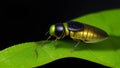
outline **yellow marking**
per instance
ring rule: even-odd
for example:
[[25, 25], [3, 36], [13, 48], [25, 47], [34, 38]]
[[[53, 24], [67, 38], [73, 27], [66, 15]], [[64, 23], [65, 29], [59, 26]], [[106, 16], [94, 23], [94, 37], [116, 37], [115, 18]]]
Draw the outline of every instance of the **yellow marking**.
[[89, 36], [89, 31], [86, 30], [85, 35], [86, 35], [85, 39], [86, 41]]
[[69, 29], [68, 31], [67, 23], [64, 23], [65, 31], [66, 36], [70, 35], [69, 34]]
[[91, 33], [91, 39], [95, 39], [94, 38], [95, 33], [93, 33], [95, 32]]

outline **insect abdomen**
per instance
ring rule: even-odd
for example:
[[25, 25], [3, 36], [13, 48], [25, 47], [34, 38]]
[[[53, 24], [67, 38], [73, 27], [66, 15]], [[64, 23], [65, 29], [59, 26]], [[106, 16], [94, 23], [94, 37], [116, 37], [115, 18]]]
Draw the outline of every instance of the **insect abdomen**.
[[85, 23], [84, 28], [83, 30], [74, 32], [75, 31], [70, 31], [70, 36], [73, 40], [77, 40], [80, 41], [80, 40], [86, 43], [93, 43], [101, 41], [107, 38], [107, 33], [100, 29], [89, 25], [87, 25]]

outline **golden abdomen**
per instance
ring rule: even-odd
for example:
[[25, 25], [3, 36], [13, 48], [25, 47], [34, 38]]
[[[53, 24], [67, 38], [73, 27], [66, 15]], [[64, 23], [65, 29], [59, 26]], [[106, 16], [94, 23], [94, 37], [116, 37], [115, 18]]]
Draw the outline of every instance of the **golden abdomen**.
[[106, 39], [108, 35], [106, 34], [107, 33], [102, 30], [98, 28], [92, 26], [86, 25], [84, 26], [84, 30], [73, 32], [75, 31], [70, 31], [70, 36], [73, 40], [82, 41], [86, 43], [93, 43], [101, 41]]

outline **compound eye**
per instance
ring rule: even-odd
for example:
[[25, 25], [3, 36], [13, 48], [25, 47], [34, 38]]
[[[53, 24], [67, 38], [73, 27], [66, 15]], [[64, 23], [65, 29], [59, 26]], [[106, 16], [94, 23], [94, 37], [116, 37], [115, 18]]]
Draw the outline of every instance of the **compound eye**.
[[55, 26], [55, 34], [59, 37], [63, 35], [64, 31], [64, 27], [62, 23], [57, 23]]

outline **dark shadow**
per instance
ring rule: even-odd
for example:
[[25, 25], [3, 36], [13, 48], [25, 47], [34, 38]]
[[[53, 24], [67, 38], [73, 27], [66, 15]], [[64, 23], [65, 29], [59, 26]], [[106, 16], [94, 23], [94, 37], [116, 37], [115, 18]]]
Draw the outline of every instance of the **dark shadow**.
[[120, 9], [120, 0], [75, 0], [77, 1], [71, 0], [57, 0], [52, 2], [51, 0], [48, 2], [42, 0], [41, 2], [32, 1], [28, 2], [23, 1], [19, 2], [15, 1], [8, 1], [3, 4], [1, 8], [1, 20], [3, 20], [0, 25], [1, 25], [0, 28], [1, 33], [0, 34], [0, 50], [1, 50], [13, 45], [22, 43], [27, 42], [44, 40], [46, 39], [45, 33], [49, 30], [49, 26], [56, 23], [61, 22], [61, 23], [79, 17], [89, 14], [101, 11], [113, 9]]
[[96, 63], [83, 59], [71, 57], [68, 57], [66, 58], [59, 59], [47, 64], [37, 67], [35, 68], [59, 68], [57, 67], [64, 68], [70, 67], [73, 68], [82, 68], [80, 67], [85, 68], [89, 68], [87, 67], [92, 68], [111, 68], [97, 63]]
[[[91, 50], [117, 50], [117, 49], [120, 49], [120, 37], [117, 37], [117, 36], [110, 36], [109, 38], [101, 42], [98, 42], [98, 43], [82, 43], [82, 42], [76, 47], [75, 50], [88, 50], [88, 49], [91, 49]], [[51, 44], [51, 43], [56, 46], [56, 48], [68, 48], [68, 49], [71, 49], [74, 48], [74, 46], [76, 44], [76, 42], [72, 40], [58, 40], [59, 42], [53, 40], [53, 41], [46, 41], [43, 45], [46, 45], [46, 44]], [[38, 42], [37, 44], [41, 44], [41, 42]], [[57, 45], [54, 44], [57, 43]], [[63, 42], [63, 43], [60, 42]], [[65, 42], [65, 43], [64, 42]], [[64, 44], [63, 44], [64, 43]]]
[[[85, 45], [81, 47], [85, 47], [82, 49], [86, 49], [99, 50], [115, 50], [120, 49], [120, 42], [119, 44], [120, 40], [120, 37], [114, 36], [110, 36], [108, 39], [98, 43], [86, 44], [82, 44]], [[79, 45], [78, 50], [80, 48], [81, 49]]]
[[55, 5], [57, 6], [53, 8], [56, 8], [53, 10], [57, 11], [53, 14], [55, 14], [55, 18], [52, 19], [57, 19], [54, 21], [59, 22], [61, 22], [68, 21], [75, 18], [83, 16], [87, 14], [89, 14], [101, 11], [115, 9], [120, 9], [120, 4], [119, 6], [120, 1], [118, 0], [110, 0], [112, 1], [108, 0], [96, 0], [98, 1], [94, 0], [79, 0], [75, 1], [71, 0], [67, 1], [63, 0], [64, 1], [59, 0], [61, 1], [57, 1]]

